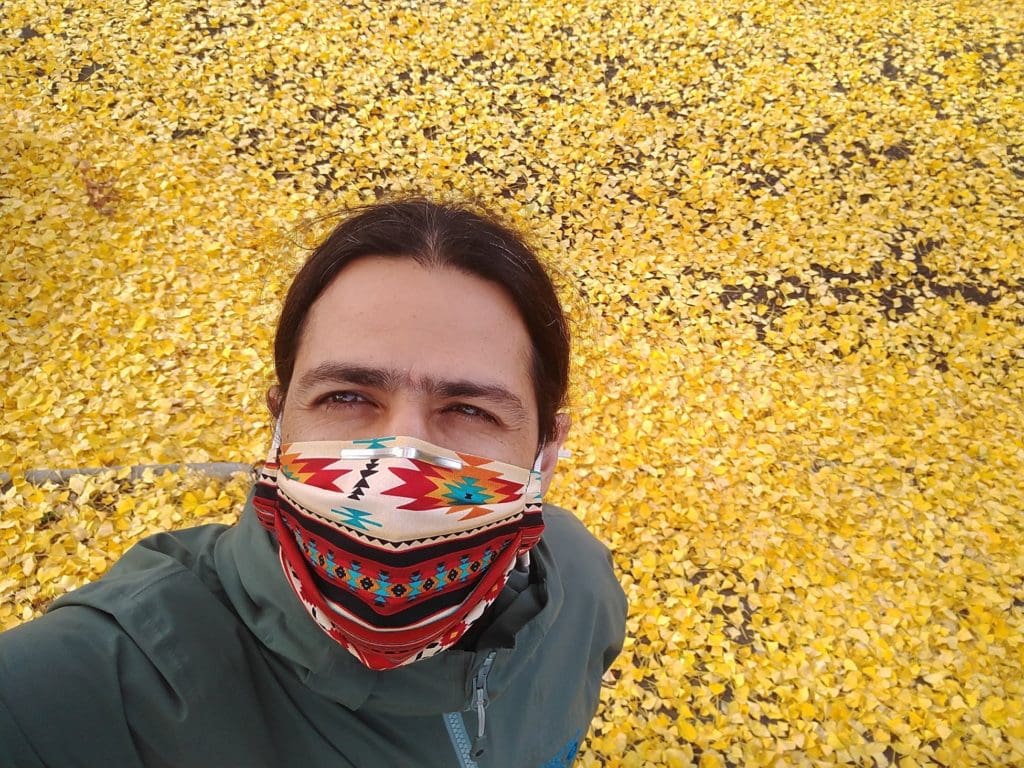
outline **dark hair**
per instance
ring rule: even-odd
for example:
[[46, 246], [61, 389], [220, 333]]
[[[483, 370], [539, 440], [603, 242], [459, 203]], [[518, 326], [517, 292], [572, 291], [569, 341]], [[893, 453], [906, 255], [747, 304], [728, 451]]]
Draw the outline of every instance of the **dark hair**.
[[444, 204], [416, 198], [370, 205], [350, 212], [314, 250], [294, 279], [288, 291], [278, 323], [274, 346], [276, 375], [283, 394], [287, 394], [308, 309], [344, 267], [362, 256], [408, 257], [424, 265], [453, 268], [491, 282], [503, 288], [517, 306], [532, 343], [532, 381], [539, 414], [539, 435], [542, 442], [552, 440], [556, 433], [555, 415], [567, 398], [571, 335], [552, 281], [536, 255], [518, 234], [488, 213], [477, 212], [464, 205]]

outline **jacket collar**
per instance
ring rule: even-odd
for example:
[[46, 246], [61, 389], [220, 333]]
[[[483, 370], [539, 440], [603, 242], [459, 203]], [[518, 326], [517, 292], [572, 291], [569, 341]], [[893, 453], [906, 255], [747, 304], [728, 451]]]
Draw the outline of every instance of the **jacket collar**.
[[[267, 649], [279, 657], [306, 686], [350, 709], [368, 708], [403, 715], [425, 715], [468, 709], [472, 701], [474, 675], [489, 652], [451, 649], [405, 667], [379, 672], [366, 667], [322, 631], [304, 610], [283, 577], [274, 537], [260, 525], [253, 510], [251, 493], [238, 524], [220, 536], [214, 556], [220, 581], [239, 618]], [[546, 634], [561, 609], [564, 593], [557, 566], [543, 538], [531, 552], [531, 562], [537, 571], [540, 608], [515, 633], [514, 648], [494, 649], [495, 659], [487, 679], [490, 698], [497, 698], [518, 674], [526, 674], [535, 653], [540, 652]], [[516, 600], [535, 600], [534, 595], [524, 593]]]

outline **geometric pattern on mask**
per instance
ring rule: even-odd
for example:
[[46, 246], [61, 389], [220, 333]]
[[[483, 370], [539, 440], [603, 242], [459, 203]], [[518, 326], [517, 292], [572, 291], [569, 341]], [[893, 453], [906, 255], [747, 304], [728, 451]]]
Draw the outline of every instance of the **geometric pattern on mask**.
[[[340, 553], [327, 542], [298, 527], [284, 514], [283, 521], [292, 534], [307, 563], [312, 566], [314, 576], [327, 596], [355, 613], [370, 618], [367, 609], [381, 617], [403, 612], [403, 621], [409, 621], [417, 611], [411, 610], [417, 602], [470, 587], [495, 559], [513, 543], [514, 535], [498, 540], [490, 539], [475, 548], [454, 552], [439, 551], [437, 557], [429, 561], [429, 569], [420, 562], [408, 567], [395, 566], [364, 557], [355, 557], [348, 553]], [[353, 602], [349, 594], [358, 600], [366, 609]]]
[[379, 460], [372, 458], [360, 472], [360, 478], [357, 482], [347, 497], [354, 500], [359, 500], [370, 487], [369, 480], [377, 471]]
[[[276, 514], [280, 510], [302, 515], [306, 520], [302, 525], [307, 525], [316, 521], [369, 547], [397, 552], [456, 539], [465, 539], [479, 535], [486, 531], [515, 524], [525, 533], [524, 544], [526, 549], [537, 541], [543, 528], [543, 503], [539, 498], [526, 502], [519, 513], [500, 519], [487, 521], [477, 526], [430, 536], [394, 541], [374, 535], [375, 531], [367, 526], [382, 527], [373, 517], [373, 513], [347, 506], [331, 508], [328, 515], [304, 506], [277, 484], [278, 465], [268, 462], [256, 468], [256, 479], [252, 501], [257, 517], [264, 528], [273, 531]], [[327, 536], [337, 535], [329, 532]]]
[[331, 511], [339, 516], [339, 522], [350, 527], [362, 530], [369, 530], [366, 525], [370, 525], [381, 528], [383, 524], [372, 519], [372, 513], [366, 511], [348, 507], [332, 508]]
[[[376, 648], [353, 642], [349, 634], [336, 624], [329, 611], [325, 611], [317, 606], [318, 596], [307, 593], [298, 574], [286, 560], [282, 552], [279, 556], [284, 572], [294, 592], [311, 617], [328, 635], [372, 669], [388, 669], [407, 664], [431, 657], [454, 645], [462, 636], [469, 627], [465, 621], [456, 622], [441, 636], [428, 642], [412, 652], [406, 651], [397, 652], [383, 647]], [[496, 590], [491, 594], [487, 595], [480, 606], [484, 609], [494, 602]]]
[[467, 520], [491, 514], [492, 510], [483, 508], [487, 505], [515, 502], [522, 498], [523, 485], [503, 478], [501, 474], [472, 463], [484, 463], [474, 457], [462, 457], [465, 465], [460, 469], [451, 469], [417, 460], [410, 461], [416, 468], [394, 467], [390, 471], [403, 481], [402, 485], [382, 491], [383, 495], [411, 499], [397, 508], [412, 511], [430, 510], [448, 507], [447, 514], [467, 513], [459, 520]]
[[[392, 552], [402, 552], [424, 545], [437, 544], [455, 539], [464, 539], [491, 530], [502, 528], [518, 522], [521, 528], [534, 529], [542, 525], [542, 503], [527, 504], [522, 513], [502, 519], [487, 522], [475, 527], [467, 528], [456, 533], [442, 533], [432, 536], [395, 542], [373, 535], [373, 529], [365, 528], [366, 524], [380, 527], [372, 517], [372, 513], [347, 507], [342, 509], [331, 508], [332, 516], [326, 516], [314, 510], [304, 508], [281, 489], [277, 489], [273, 504], [274, 512], [282, 502], [294, 511], [300, 511], [306, 519], [318, 521], [337, 531], [343, 530], [338, 526], [345, 526], [344, 533], [350, 539], [372, 547]], [[259, 502], [259, 491], [254, 502]]]
[[281, 454], [280, 461], [280, 472], [288, 479], [316, 487], [330, 489], [336, 488], [334, 481], [338, 478], [350, 473], [352, 469], [334, 468], [328, 468], [337, 462], [334, 458], [303, 458], [299, 453]]

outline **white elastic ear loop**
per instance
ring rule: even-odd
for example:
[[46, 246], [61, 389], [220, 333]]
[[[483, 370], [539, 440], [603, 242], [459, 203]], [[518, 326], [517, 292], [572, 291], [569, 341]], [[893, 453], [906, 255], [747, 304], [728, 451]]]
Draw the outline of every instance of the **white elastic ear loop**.
[[[537, 456], [533, 465], [533, 471], [540, 473], [544, 447], [543, 443], [537, 454]], [[560, 448], [557, 452], [558, 459], [566, 459], [571, 457], [572, 453], [564, 448]]]
[[282, 416], [278, 416], [275, 423], [270, 451], [270, 455], [276, 460], [280, 451], [281, 443], [281, 432]]
[[[542, 444], [537, 454], [533, 467], [534, 471], [539, 471], [543, 452], [545, 446]], [[558, 459], [566, 459], [572, 457], [572, 452], [564, 448], [559, 448], [557, 452]]]
[[538, 495], [539, 493], [539, 487], [543, 485], [542, 461], [544, 449], [544, 445], [542, 444], [533, 464], [530, 477], [530, 483], [529, 487], [532, 489], [533, 483], [538, 483]]
[[[543, 483], [541, 467], [544, 447], [542, 444], [534, 462], [531, 474], [531, 482]], [[517, 556], [516, 568], [521, 571], [529, 571], [530, 565], [530, 551], [527, 551]]]

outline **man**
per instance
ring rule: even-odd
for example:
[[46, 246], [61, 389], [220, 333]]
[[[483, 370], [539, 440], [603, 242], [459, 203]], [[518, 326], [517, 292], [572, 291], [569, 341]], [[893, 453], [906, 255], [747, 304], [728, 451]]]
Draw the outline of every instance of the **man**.
[[622, 647], [626, 605], [607, 552], [569, 512], [541, 503], [569, 425], [562, 408], [568, 384], [569, 342], [566, 322], [549, 278], [530, 249], [508, 228], [466, 208], [413, 200], [368, 207], [341, 222], [299, 271], [286, 297], [274, 344], [278, 382], [267, 398], [278, 423], [273, 447], [237, 526], [212, 525], [151, 537], [130, 550], [103, 579], [57, 600], [43, 617], [0, 635], [0, 766], [305, 766], [559, 766], [571, 764], [598, 704], [600, 680]]

